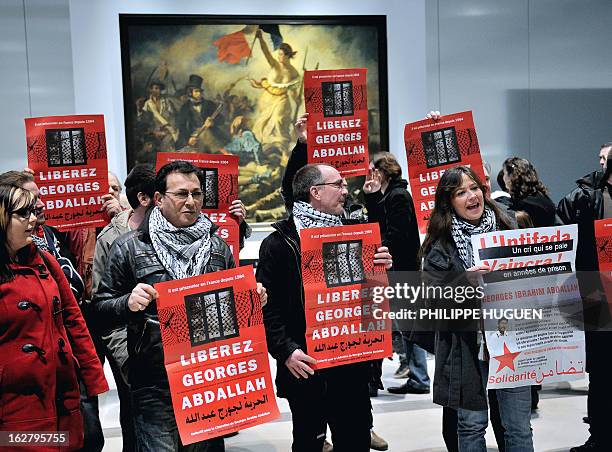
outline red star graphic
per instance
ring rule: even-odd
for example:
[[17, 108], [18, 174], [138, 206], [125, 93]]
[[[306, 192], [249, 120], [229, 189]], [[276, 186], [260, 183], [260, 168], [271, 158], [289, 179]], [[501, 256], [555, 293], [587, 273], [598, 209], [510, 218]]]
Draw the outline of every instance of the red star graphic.
[[511, 352], [504, 341], [504, 354], [493, 358], [499, 361], [499, 366], [496, 373], [499, 373], [503, 368], [507, 367], [514, 371], [515, 369], [514, 364], [514, 360], [521, 352]]

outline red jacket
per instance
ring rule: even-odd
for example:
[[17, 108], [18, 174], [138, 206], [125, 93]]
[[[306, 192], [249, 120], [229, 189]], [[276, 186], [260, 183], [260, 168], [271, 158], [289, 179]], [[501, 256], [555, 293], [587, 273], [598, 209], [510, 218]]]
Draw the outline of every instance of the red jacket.
[[76, 375], [78, 371], [90, 397], [109, 390], [102, 367], [80, 310], [67, 281], [57, 261], [47, 252], [44, 260], [38, 252], [32, 251], [31, 259], [26, 265], [9, 264], [15, 275], [14, 280], [0, 285], [0, 431], [30, 431], [69, 432], [70, 448], [46, 447], [19, 448], [20, 451], [29, 450], [38, 452], [54, 450], [75, 450], [83, 445], [83, 424], [80, 411], [80, 393]]

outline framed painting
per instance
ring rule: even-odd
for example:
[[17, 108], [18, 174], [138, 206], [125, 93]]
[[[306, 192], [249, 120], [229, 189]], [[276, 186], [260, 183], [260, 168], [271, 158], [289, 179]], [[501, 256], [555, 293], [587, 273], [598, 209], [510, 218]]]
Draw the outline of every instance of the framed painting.
[[[221, 16], [199, 15], [141, 15], [121, 14], [120, 19], [127, 162], [129, 171], [136, 163], [155, 163], [157, 152], [195, 152], [233, 154], [239, 157], [240, 197], [247, 208], [249, 221], [259, 223], [272, 222], [286, 215], [280, 190], [283, 171], [296, 140], [293, 124], [304, 111], [303, 90], [303, 74], [305, 70], [355, 68], [367, 68], [369, 147], [371, 153], [388, 149], [386, 16]], [[356, 179], [351, 185], [360, 186]]]

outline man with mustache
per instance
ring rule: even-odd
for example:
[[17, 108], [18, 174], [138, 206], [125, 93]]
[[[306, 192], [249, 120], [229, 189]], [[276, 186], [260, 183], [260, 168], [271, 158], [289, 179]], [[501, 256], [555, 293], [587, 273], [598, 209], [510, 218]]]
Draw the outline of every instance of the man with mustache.
[[[108, 257], [105, 271], [101, 279], [94, 300], [94, 309], [99, 323], [110, 329], [127, 323], [128, 369], [128, 381], [132, 390], [135, 430], [139, 451], [183, 451], [222, 452], [224, 448], [223, 438], [217, 438], [185, 446], [181, 443], [173, 411], [168, 379], [164, 364], [164, 357], [156, 301], [159, 295], [152, 285], [159, 282], [180, 279], [235, 267], [231, 251], [225, 242], [214, 234], [216, 227], [207, 216], [202, 213], [204, 173], [187, 161], [176, 161], [163, 166], [157, 174], [155, 181], [154, 207], [149, 211], [139, 227], [115, 240]], [[258, 289], [263, 305], [266, 300], [265, 290], [259, 284]]]

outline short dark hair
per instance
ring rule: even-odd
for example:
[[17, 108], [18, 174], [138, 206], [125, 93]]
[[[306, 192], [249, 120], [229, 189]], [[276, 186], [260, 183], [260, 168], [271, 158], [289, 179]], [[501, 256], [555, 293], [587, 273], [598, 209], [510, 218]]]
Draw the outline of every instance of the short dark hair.
[[402, 174], [402, 170], [399, 164], [394, 155], [389, 152], [381, 152], [376, 154], [372, 157], [371, 161], [375, 168], [382, 172], [388, 181], [392, 181], [401, 178]]
[[142, 192], [147, 195], [152, 199], [155, 192], [156, 173], [152, 165], [148, 164], [138, 164], [133, 167], [126, 179], [124, 185], [126, 189], [126, 196], [131, 207], [135, 209], [139, 207], [140, 203], [137, 195]]
[[612, 147], [612, 141], [608, 141], [610, 142], [603, 143], [600, 147], [600, 150], [608, 147]]
[[4, 173], [0, 174], [0, 184], [4, 184], [16, 186], [22, 188], [24, 184], [35, 181], [34, 176], [28, 172], [11, 170]]
[[309, 202], [310, 198], [310, 188], [315, 185], [323, 182], [323, 176], [320, 170], [320, 164], [308, 164], [296, 171], [292, 184], [294, 201], [298, 201]]
[[183, 174], [196, 174], [199, 180], [201, 188], [204, 189], [205, 179], [203, 171], [189, 162], [181, 160], [176, 160], [161, 167], [156, 176], [155, 181], [155, 191], [165, 194], [167, 187], [167, 178], [169, 174], [176, 172]]

